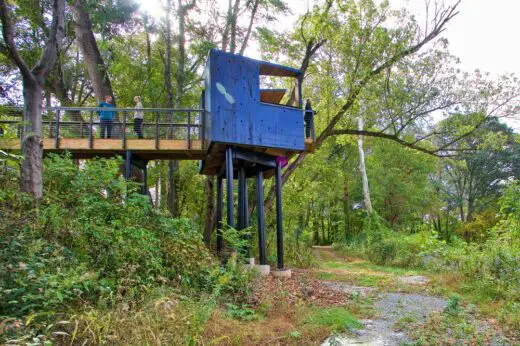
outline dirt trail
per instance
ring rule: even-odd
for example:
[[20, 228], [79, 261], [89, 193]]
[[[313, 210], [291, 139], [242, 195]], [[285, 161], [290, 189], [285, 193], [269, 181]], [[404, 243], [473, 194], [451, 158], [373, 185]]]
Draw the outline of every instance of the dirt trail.
[[[335, 290], [347, 293], [354, 299], [365, 298], [371, 301], [374, 312], [374, 318], [359, 321], [364, 325], [362, 329], [356, 330], [349, 334], [332, 336], [324, 341], [322, 345], [394, 345], [411, 344], [412, 342], [404, 326], [408, 323], [417, 326], [425, 323], [430, 315], [437, 311], [442, 312], [446, 307], [447, 303], [446, 299], [431, 296], [427, 293], [425, 288], [429, 281], [428, 277], [404, 270], [376, 266], [360, 259], [339, 257], [330, 247], [314, 247], [314, 253], [320, 264], [321, 271], [324, 284]], [[486, 344], [497, 345], [505, 345], [509, 343], [500, 342], [496, 339]], [[371, 284], [366, 286], [362, 286], [363, 282]]]

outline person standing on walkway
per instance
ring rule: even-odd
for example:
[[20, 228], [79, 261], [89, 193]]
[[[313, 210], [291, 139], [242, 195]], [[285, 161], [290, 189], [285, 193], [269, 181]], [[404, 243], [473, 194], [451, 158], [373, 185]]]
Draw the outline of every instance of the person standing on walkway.
[[137, 135], [139, 139], [143, 139], [142, 128], [144, 114], [142, 110], [143, 107], [141, 101], [141, 97], [139, 96], [135, 96], [134, 99], [135, 104], [134, 121], [134, 130]]
[[311, 104], [311, 100], [307, 98], [306, 102], [304, 114], [305, 130], [305, 137], [308, 138], [312, 138], [314, 141], [315, 137], [314, 120], [314, 115], [317, 113], [312, 109]]
[[[107, 110], [105, 111], [98, 111], [99, 118], [100, 122], [100, 126], [101, 138], [105, 138], [105, 131], [106, 133], [106, 138], [111, 138], [113, 123], [115, 112]], [[106, 95], [104, 98], [106, 102], [100, 102], [97, 107], [106, 108], [114, 108], [112, 96]]]

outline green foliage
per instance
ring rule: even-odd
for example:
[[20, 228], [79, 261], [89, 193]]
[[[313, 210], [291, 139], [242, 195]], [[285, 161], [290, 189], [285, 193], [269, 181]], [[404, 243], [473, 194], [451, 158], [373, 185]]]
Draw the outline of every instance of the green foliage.
[[61, 306], [79, 300], [110, 305], [117, 301], [136, 299], [151, 287], [166, 283], [201, 290], [212, 288], [211, 274], [214, 264], [202, 241], [200, 231], [197, 226], [185, 219], [176, 220], [157, 213], [152, 209], [147, 198], [135, 193], [136, 187], [119, 177], [119, 160], [91, 160], [81, 168], [69, 159], [54, 156], [46, 161], [45, 197], [36, 210], [31, 208], [31, 200], [22, 196], [18, 199], [6, 198], [6, 192], [2, 191], [2, 209], [11, 207], [11, 217], [5, 220], [0, 229], [2, 244], [0, 258], [3, 264], [0, 286], [0, 309], [3, 314], [22, 316], [32, 311], [42, 312], [59, 310]]
[[[0, 316], [14, 322], [7, 324], [9, 332], [2, 336], [4, 340], [31, 338], [36, 335], [75, 335], [76, 340], [87, 340], [94, 334], [101, 341], [116, 337], [121, 340], [133, 340], [127, 335], [133, 335], [136, 340], [152, 340], [148, 330], [142, 330], [142, 324], [151, 323], [157, 328], [166, 328], [160, 316], [173, 323], [188, 324], [175, 333], [180, 337], [165, 335], [162, 339], [177, 343], [192, 340], [203, 332], [203, 326], [211, 316], [219, 301], [228, 302], [237, 308], [229, 308], [237, 319], [250, 319], [250, 312], [244, 304], [251, 290], [252, 271], [245, 270], [238, 251], [233, 252], [225, 266], [218, 266], [202, 241], [202, 230], [193, 222], [186, 219], [174, 219], [152, 207], [148, 198], [137, 193], [137, 184], [125, 181], [120, 175], [121, 160], [94, 159], [78, 165], [68, 157], [51, 156], [45, 160], [45, 196], [38, 204], [32, 198], [14, 193], [12, 189], [0, 189], [0, 213], [3, 221], [0, 226], [0, 305]], [[237, 249], [242, 248], [245, 241], [235, 229], [228, 229], [225, 233], [226, 242]], [[71, 320], [66, 324], [54, 323], [56, 318]], [[200, 302], [190, 297], [206, 297]], [[24, 329], [15, 327], [24, 323]], [[111, 324], [114, 319], [122, 323]]]
[[227, 309], [226, 314], [228, 317], [242, 321], [251, 321], [257, 319], [258, 317], [255, 310], [250, 308], [247, 304], [243, 304], [239, 306], [236, 305], [231, 303], [229, 303], [225, 305], [227, 305]]
[[500, 238], [508, 242], [513, 246], [520, 247], [520, 183], [516, 180], [511, 182], [509, 186], [505, 191], [499, 201], [500, 213], [500, 220], [494, 230]]
[[461, 310], [461, 298], [459, 295], [455, 294], [449, 298], [446, 306], [444, 310], [445, 313], [450, 315], [452, 316], [456, 316], [460, 314]]
[[476, 215], [474, 215], [474, 219], [461, 225], [461, 227], [457, 230], [457, 234], [467, 241], [472, 242], [477, 242], [481, 243], [488, 239], [491, 233], [491, 229], [494, 227], [497, 222], [497, 211], [490, 209], [488, 209]]
[[362, 326], [360, 322], [349, 312], [344, 308], [340, 307], [320, 308], [317, 307], [309, 312], [309, 316], [306, 318], [305, 323], [311, 325], [324, 326], [329, 328], [330, 332], [339, 333], [354, 329], [361, 328]]
[[394, 229], [403, 228], [413, 228], [414, 222], [421, 220], [421, 216], [430, 210], [433, 200], [424, 196], [432, 191], [428, 177], [435, 169], [436, 159], [419, 152], [411, 150], [395, 143], [390, 143], [374, 139], [371, 143], [371, 153], [367, 158], [367, 171], [371, 188], [372, 203], [375, 210], [379, 211], [381, 217]]
[[435, 312], [428, 317], [426, 323], [419, 323], [411, 327], [411, 336], [414, 340], [414, 345], [463, 345], [467, 344], [482, 345], [494, 344], [501, 345], [508, 345], [512, 343], [494, 330], [495, 326], [484, 322], [479, 319], [475, 305], [469, 304], [464, 304], [459, 296], [452, 296], [448, 301], [448, 305], [443, 313]]

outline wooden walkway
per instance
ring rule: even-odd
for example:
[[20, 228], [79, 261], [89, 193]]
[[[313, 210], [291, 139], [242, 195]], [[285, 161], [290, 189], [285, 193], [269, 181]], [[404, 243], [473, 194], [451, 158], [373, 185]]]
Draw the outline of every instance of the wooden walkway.
[[[73, 138], [67, 138], [59, 139], [57, 148], [55, 145], [55, 139], [45, 138], [43, 141], [43, 146], [44, 154], [69, 152], [73, 158], [84, 159], [96, 157], [109, 157], [124, 154], [126, 150], [130, 150], [134, 153], [145, 159], [201, 160], [205, 157], [206, 150], [202, 149], [202, 144], [201, 140], [191, 140], [190, 147], [189, 149], [186, 140], [174, 140], [162, 139], [158, 140], [158, 148], [156, 148], [156, 143], [155, 139], [126, 139], [126, 144], [123, 148], [121, 139], [92, 139], [92, 147], [91, 149], [89, 139]], [[20, 139], [0, 139], [0, 150], [20, 150]]]
[[[210, 149], [204, 137], [205, 119], [205, 111], [201, 109], [140, 109], [144, 116], [141, 132], [145, 139], [139, 139], [133, 124], [134, 113], [139, 110], [124, 108], [73, 108], [58, 107], [45, 110], [42, 123], [43, 148], [44, 154], [69, 152], [73, 158], [84, 159], [99, 157], [112, 157], [118, 155], [123, 155], [128, 151], [145, 160], [165, 159], [178, 160], [198, 160], [219, 161], [214, 164], [220, 168], [223, 158], [215, 153], [222, 144], [216, 143]], [[11, 151], [20, 151], [21, 147], [20, 137], [23, 131], [22, 120], [22, 110], [18, 108], [0, 108], [0, 123], [3, 133], [0, 137], [0, 150]], [[101, 138], [101, 125], [97, 115], [98, 111], [111, 111], [115, 114], [112, 132], [112, 138], [108, 139]], [[250, 150], [274, 156], [282, 156], [291, 157], [297, 152], [271, 148], [259, 148], [247, 147]], [[312, 139], [305, 139], [305, 152], [313, 152], [316, 146]]]

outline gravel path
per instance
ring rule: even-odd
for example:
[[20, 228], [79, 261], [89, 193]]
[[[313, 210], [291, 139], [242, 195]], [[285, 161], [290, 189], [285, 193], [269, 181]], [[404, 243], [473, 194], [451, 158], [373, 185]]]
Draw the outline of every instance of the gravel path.
[[[351, 345], [382, 345], [389, 346], [398, 345], [411, 341], [408, 337], [406, 333], [396, 329], [396, 324], [403, 319], [413, 320], [415, 322], [424, 322], [432, 312], [442, 310], [446, 305], [446, 300], [434, 297], [416, 294], [398, 293], [380, 293], [373, 304], [378, 314], [378, 318], [371, 320], [361, 320], [365, 328], [354, 331], [355, 336], [337, 336], [328, 338], [322, 345], [340, 345], [344, 346]], [[328, 287], [350, 293], [360, 288], [344, 284], [335, 284]]]
[[[330, 336], [321, 346], [336, 345], [345, 346], [354, 345], [391, 346], [413, 344], [406, 331], [401, 329], [420, 325], [425, 323], [427, 319], [434, 311], [443, 311], [448, 303], [445, 299], [419, 294], [396, 292], [385, 292], [383, 287], [376, 288], [350, 285], [344, 282], [332, 281], [322, 281], [322, 283], [333, 290], [345, 293], [354, 298], [373, 297], [373, 305], [376, 315], [373, 320], [361, 320], [363, 328], [344, 335]], [[503, 333], [488, 321], [479, 318], [474, 313], [466, 312], [464, 326], [456, 326], [450, 327], [445, 331], [446, 335], [439, 335], [438, 343], [464, 345], [474, 336], [485, 337], [478, 343], [493, 346], [520, 345], [512, 340], [508, 340]], [[352, 259], [338, 257], [330, 247], [315, 248], [315, 256], [322, 261], [326, 260], [339, 262], [344, 261], [352, 263]], [[395, 278], [399, 283], [411, 286], [426, 286], [430, 280], [426, 277], [419, 275], [408, 275]], [[466, 328], [471, 334], [466, 335]]]

